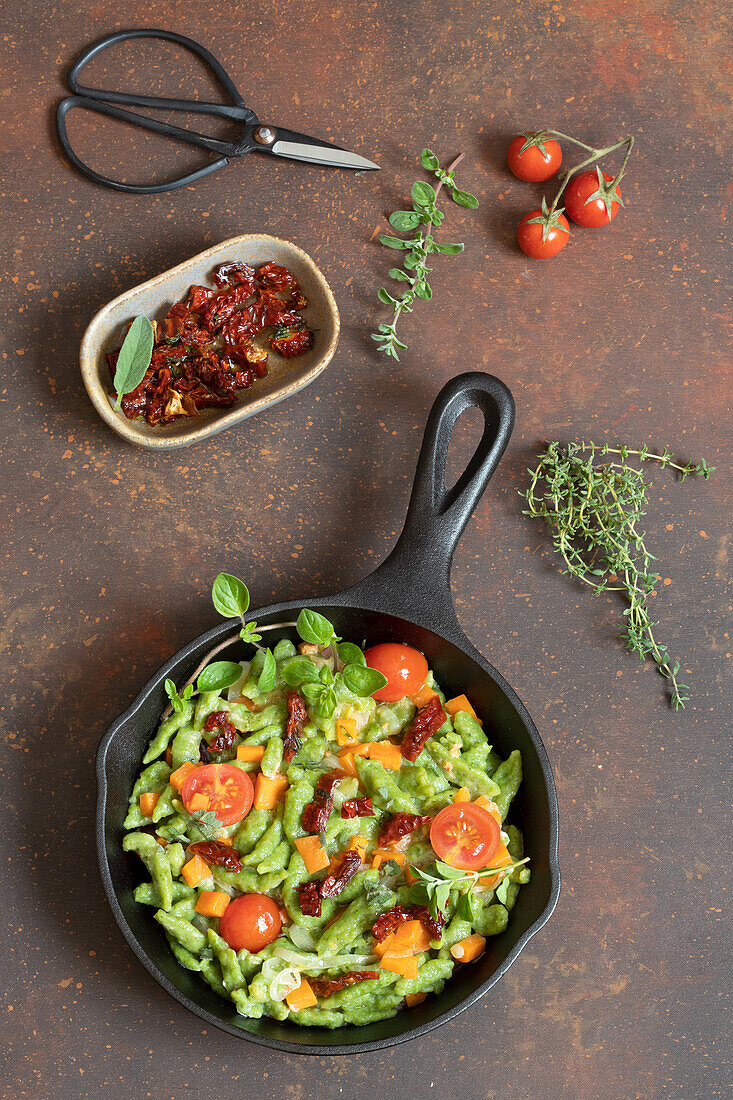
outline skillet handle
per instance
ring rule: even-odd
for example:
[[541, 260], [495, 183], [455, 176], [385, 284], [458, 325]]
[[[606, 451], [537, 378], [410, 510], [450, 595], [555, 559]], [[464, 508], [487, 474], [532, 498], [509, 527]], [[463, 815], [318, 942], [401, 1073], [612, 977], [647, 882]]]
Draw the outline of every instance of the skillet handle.
[[[346, 604], [369, 607], [421, 623], [443, 635], [454, 632], [457, 624], [450, 588], [450, 572], [453, 553], [463, 531], [501, 458], [509, 440], [514, 422], [515, 407], [511, 391], [497, 377], [483, 373], [473, 372], [461, 375], [448, 382], [437, 397], [428, 418], [403, 531], [393, 550], [377, 570], [336, 599]], [[476, 407], [484, 416], [483, 436], [465, 470], [451, 489], [445, 489], [444, 475], [449, 443], [455, 422], [465, 410]]]

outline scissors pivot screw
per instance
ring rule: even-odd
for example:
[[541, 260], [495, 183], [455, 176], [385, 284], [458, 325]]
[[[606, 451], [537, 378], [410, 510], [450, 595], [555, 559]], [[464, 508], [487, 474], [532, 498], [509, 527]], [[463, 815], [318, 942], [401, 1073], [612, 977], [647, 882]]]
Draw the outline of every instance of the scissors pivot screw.
[[263, 125], [256, 128], [254, 132], [254, 138], [257, 143], [264, 145], [268, 145], [274, 142], [276, 136], [273, 128]]

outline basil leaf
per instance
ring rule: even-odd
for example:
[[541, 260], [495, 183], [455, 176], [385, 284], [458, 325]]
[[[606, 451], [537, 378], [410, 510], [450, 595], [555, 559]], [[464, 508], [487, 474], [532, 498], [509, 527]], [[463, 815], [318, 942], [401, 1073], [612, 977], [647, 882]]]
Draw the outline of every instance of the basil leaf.
[[349, 642], [344, 642], [339, 644], [337, 648], [339, 657], [345, 665], [351, 665], [356, 664], [362, 666], [366, 666], [366, 658], [360, 647], [353, 643]]
[[316, 699], [326, 690], [322, 684], [318, 681], [314, 682], [307, 682], [302, 684], [302, 694], [311, 701]]
[[334, 636], [334, 627], [325, 617], [316, 612], [309, 609], [303, 609], [298, 616], [296, 627], [299, 635], [307, 643], [322, 645], [328, 645]]
[[333, 715], [335, 711], [337, 703], [336, 696], [332, 688], [327, 688], [322, 691], [317, 703], [317, 709], [319, 716], [326, 720], [330, 719]]
[[412, 211], [404, 211], [400, 210], [392, 213], [389, 218], [390, 225], [396, 230], [402, 232], [412, 231], [420, 223], [420, 215]]
[[343, 675], [344, 682], [349, 690], [362, 697], [369, 697], [388, 683], [387, 679], [382, 673], [370, 668], [354, 664], [349, 664], [344, 668]]
[[242, 673], [242, 668], [239, 663], [227, 661], [217, 661], [206, 667], [200, 674], [197, 681], [197, 689], [201, 692], [219, 692], [229, 687], [239, 679]]
[[139, 316], [134, 319], [124, 339], [118, 355], [113, 384], [118, 397], [114, 408], [119, 409], [124, 395], [133, 391], [142, 381], [151, 362], [154, 339], [153, 325], [147, 317]]
[[271, 650], [267, 649], [265, 652], [265, 658], [262, 670], [258, 679], [258, 691], [265, 694], [273, 690], [275, 686], [276, 672], [277, 671], [275, 658]]
[[423, 149], [421, 156], [421, 160], [422, 166], [428, 170], [435, 171], [439, 169], [440, 165], [437, 157], [430, 149]]
[[281, 670], [283, 678], [289, 686], [296, 687], [304, 683], [318, 681], [318, 671], [312, 662], [307, 657], [301, 656], [291, 658], [284, 663]]
[[463, 252], [465, 245], [462, 243], [451, 243], [443, 244], [436, 242], [434, 244], [434, 250], [441, 254], [453, 255]]
[[212, 600], [215, 608], [219, 614], [226, 618], [242, 617], [249, 607], [250, 597], [247, 587], [241, 580], [227, 573], [220, 573], [216, 578], [212, 587]]
[[430, 184], [419, 180], [414, 183], [412, 190], [412, 198], [415, 203], [421, 206], [425, 206], [435, 201], [436, 196], [433, 188]]
[[461, 879], [466, 877], [465, 871], [455, 868], [440, 860], [436, 860], [435, 865], [436, 869], [444, 878], [452, 880], [457, 879]]
[[459, 189], [452, 189], [452, 198], [457, 204], [470, 209], [474, 209], [478, 207], [478, 199], [473, 195]]

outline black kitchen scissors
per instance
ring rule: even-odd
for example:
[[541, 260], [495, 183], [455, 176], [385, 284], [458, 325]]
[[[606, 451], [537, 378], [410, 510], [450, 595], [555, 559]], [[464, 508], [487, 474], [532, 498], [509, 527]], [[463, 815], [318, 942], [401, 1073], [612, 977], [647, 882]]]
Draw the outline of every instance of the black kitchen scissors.
[[[261, 123], [253, 111], [247, 107], [226, 71], [213, 55], [196, 41], [174, 32], [163, 30], [134, 29], [109, 35], [85, 50], [76, 61], [69, 72], [67, 82], [72, 95], [58, 105], [56, 118], [59, 137], [65, 155], [76, 168], [93, 181], [118, 191], [140, 194], [162, 193], [191, 184], [228, 164], [228, 159], [256, 151], [316, 164], [357, 169], [379, 169], [378, 165], [368, 159], [307, 135]], [[83, 162], [71, 148], [66, 127], [66, 115], [74, 108], [87, 109], [205, 149], [220, 156], [198, 170], [170, 182], [146, 185], [135, 185], [117, 181], [100, 174]], [[120, 42], [142, 38], [168, 40], [194, 52], [211, 70], [231, 102], [227, 104], [137, 95], [85, 87], [78, 82], [80, 72], [88, 62], [106, 48]], [[174, 110], [224, 118], [240, 122], [242, 129], [240, 141], [228, 142], [160, 121], [150, 116], [127, 110], [117, 105]]]

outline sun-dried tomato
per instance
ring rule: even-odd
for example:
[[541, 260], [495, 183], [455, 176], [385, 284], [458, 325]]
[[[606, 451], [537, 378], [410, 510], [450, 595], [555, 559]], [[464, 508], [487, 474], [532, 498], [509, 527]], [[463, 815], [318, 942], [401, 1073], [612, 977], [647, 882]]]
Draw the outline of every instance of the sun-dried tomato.
[[221, 866], [228, 870], [240, 872], [242, 868], [241, 860], [236, 849], [220, 841], [201, 841], [190, 845], [188, 851], [201, 856], [208, 864]]
[[193, 314], [199, 312], [215, 293], [212, 289], [201, 285], [194, 285], [190, 287], [185, 301], [189, 309]]
[[333, 789], [343, 776], [342, 772], [334, 771], [320, 777], [315, 786], [313, 801], [306, 806], [302, 814], [301, 820], [303, 828], [310, 833], [320, 833], [325, 829], [333, 804]]
[[302, 883], [298, 888], [299, 903], [301, 911], [304, 915], [317, 917], [321, 915], [321, 898], [319, 890], [319, 886], [317, 882]]
[[221, 753], [231, 748], [237, 736], [237, 732], [226, 711], [215, 711], [208, 716], [204, 724], [204, 731], [209, 733], [217, 729], [221, 730], [210, 742], [208, 748], [211, 753]]
[[261, 286], [279, 291], [288, 290], [291, 304], [298, 309], [303, 309], [307, 305], [307, 301], [302, 294], [298, 281], [289, 270], [277, 264], [273, 260], [261, 266], [257, 273], [257, 281]]
[[290, 764], [292, 760], [299, 750], [302, 744], [303, 727], [308, 720], [308, 715], [304, 698], [300, 693], [294, 690], [288, 690], [286, 695], [287, 711], [287, 721], [283, 743], [285, 764]]
[[189, 309], [185, 302], [175, 303], [162, 323], [162, 331], [167, 338], [179, 337], [181, 343], [185, 345], [191, 345], [203, 347], [210, 346], [214, 343], [214, 336], [209, 330], [200, 326], [196, 317]]
[[402, 756], [411, 761], [415, 761], [419, 755], [428, 739], [436, 733], [446, 721], [447, 717], [438, 696], [434, 696], [431, 700], [417, 712], [416, 716], [404, 735], [401, 747]]
[[446, 919], [440, 916], [437, 920], [432, 917], [427, 907], [414, 905], [407, 906], [397, 905], [380, 916], [372, 926], [371, 931], [377, 942], [381, 942], [404, 922], [412, 920], [419, 920], [434, 939], [439, 938]]
[[379, 971], [364, 970], [366, 971], [353, 971], [333, 979], [322, 978], [318, 979], [311, 979], [309, 983], [315, 995], [323, 1000], [337, 992], [359, 982], [379, 979]]
[[319, 893], [322, 898], [330, 898], [338, 896], [361, 868], [361, 857], [354, 849], [344, 852], [335, 869], [327, 875], [320, 884]]
[[424, 816], [408, 813], [397, 813], [390, 820], [383, 824], [378, 837], [379, 847], [392, 843], [414, 831], [432, 820], [430, 816]]
[[294, 358], [302, 354], [313, 346], [314, 339], [313, 334], [307, 327], [299, 329], [287, 329], [286, 334], [272, 338], [270, 342], [273, 349], [286, 359]]
[[374, 816], [374, 811], [371, 797], [362, 797], [347, 800], [342, 803], [341, 810], [341, 817], [347, 819], [358, 817]]
[[219, 288], [230, 286], [240, 286], [248, 289], [247, 298], [255, 291], [255, 269], [249, 265], [239, 262], [231, 261], [220, 265], [216, 268], [213, 275], [214, 281]]

